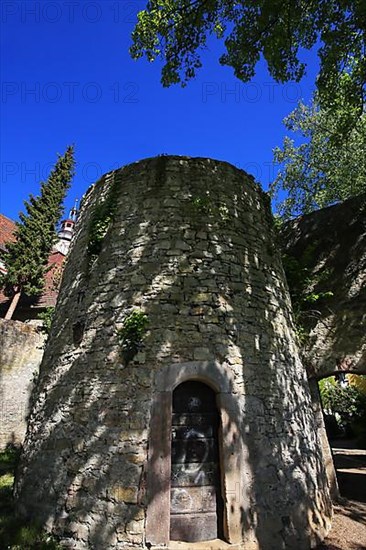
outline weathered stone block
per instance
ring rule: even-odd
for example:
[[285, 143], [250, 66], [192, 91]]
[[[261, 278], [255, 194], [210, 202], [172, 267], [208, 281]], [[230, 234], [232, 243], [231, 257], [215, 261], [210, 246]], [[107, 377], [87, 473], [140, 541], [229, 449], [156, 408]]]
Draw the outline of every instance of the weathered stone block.
[[137, 487], [124, 487], [117, 484], [107, 491], [108, 497], [118, 502], [122, 502], [136, 504], [137, 502]]

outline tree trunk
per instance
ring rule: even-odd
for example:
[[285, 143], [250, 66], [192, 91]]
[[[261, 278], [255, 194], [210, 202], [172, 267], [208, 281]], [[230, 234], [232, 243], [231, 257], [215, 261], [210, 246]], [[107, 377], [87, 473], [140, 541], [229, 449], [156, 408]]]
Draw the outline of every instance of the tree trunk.
[[5, 316], [6, 321], [11, 319], [18, 304], [19, 300], [21, 296], [21, 292], [22, 292], [21, 288], [18, 288], [13, 296], [9, 307]]

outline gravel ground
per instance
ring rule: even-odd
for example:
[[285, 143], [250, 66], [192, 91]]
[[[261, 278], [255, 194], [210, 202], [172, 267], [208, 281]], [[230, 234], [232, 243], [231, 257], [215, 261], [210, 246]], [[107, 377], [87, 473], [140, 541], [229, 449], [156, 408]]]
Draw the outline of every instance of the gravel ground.
[[356, 501], [342, 499], [342, 501], [335, 506], [335, 513], [332, 528], [324, 543], [318, 547], [318, 550], [366, 550], [366, 505]]
[[334, 458], [337, 471], [337, 475], [340, 491], [342, 497], [333, 509], [335, 513], [332, 528], [328, 536], [322, 545], [319, 546], [318, 550], [366, 550], [366, 451], [359, 449], [350, 449], [338, 447], [333, 449]]

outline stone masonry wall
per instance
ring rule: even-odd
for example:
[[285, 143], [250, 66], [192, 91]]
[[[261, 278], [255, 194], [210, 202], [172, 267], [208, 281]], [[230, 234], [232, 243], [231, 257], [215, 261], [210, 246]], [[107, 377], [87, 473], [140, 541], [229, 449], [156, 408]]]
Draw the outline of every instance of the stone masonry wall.
[[[169, 390], [187, 375], [201, 379], [219, 390], [221, 422], [225, 539], [239, 548], [269, 550], [293, 549], [306, 550], [315, 545], [330, 528], [331, 507], [306, 376], [296, 349], [287, 288], [273, 235], [272, 219], [267, 198], [249, 175], [224, 162], [184, 157], [160, 157], [142, 161], [105, 175], [85, 195], [75, 238], [63, 278], [54, 322], [44, 355], [16, 487], [19, 511], [41, 521], [70, 548], [154, 548], [154, 535], [145, 523], [169, 489], [169, 477], [163, 477], [152, 492], [151, 472], [161, 477], [163, 468], [169, 468], [166, 438], [169, 408], [152, 410], [157, 394], [169, 405]], [[142, 349], [128, 363], [122, 356], [117, 333], [130, 313], [137, 308], [146, 313], [149, 323]], [[112, 213], [100, 252], [93, 259], [88, 256], [90, 224], [95, 208], [113, 191], [115, 209]], [[170, 510], [163, 503], [156, 524], [156, 540], [162, 524]]]
[[301, 321], [310, 333], [304, 347], [304, 358], [309, 374], [318, 379], [338, 371], [352, 372], [359, 374], [366, 374], [366, 195], [364, 194], [336, 205], [299, 217], [285, 225], [282, 236], [284, 253], [295, 259], [306, 268], [306, 277], [309, 281], [307, 291], [317, 294], [324, 292], [332, 292], [332, 296], [320, 300], [310, 306]]
[[34, 378], [37, 377], [44, 349], [44, 335], [39, 333], [36, 328], [17, 321], [7, 321], [0, 319], [0, 427], [0, 450], [4, 450], [8, 444], [20, 445], [23, 441], [26, 429], [26, 418], [29, 411], [30, 397]]

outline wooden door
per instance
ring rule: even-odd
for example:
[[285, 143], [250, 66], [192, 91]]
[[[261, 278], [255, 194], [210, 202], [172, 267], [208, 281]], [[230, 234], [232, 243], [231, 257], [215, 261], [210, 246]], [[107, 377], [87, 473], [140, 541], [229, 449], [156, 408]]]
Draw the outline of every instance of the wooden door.
[[222, 529], [222, 502], [221, 498], [218, 444], [218, 433], [219, 419], [214, 391], [205, 384], [194, 381], [189, 381], [178, 386], [173, 393], [171, 494], [170, 527], [170, 539], [191, 542], [220, 538]]

